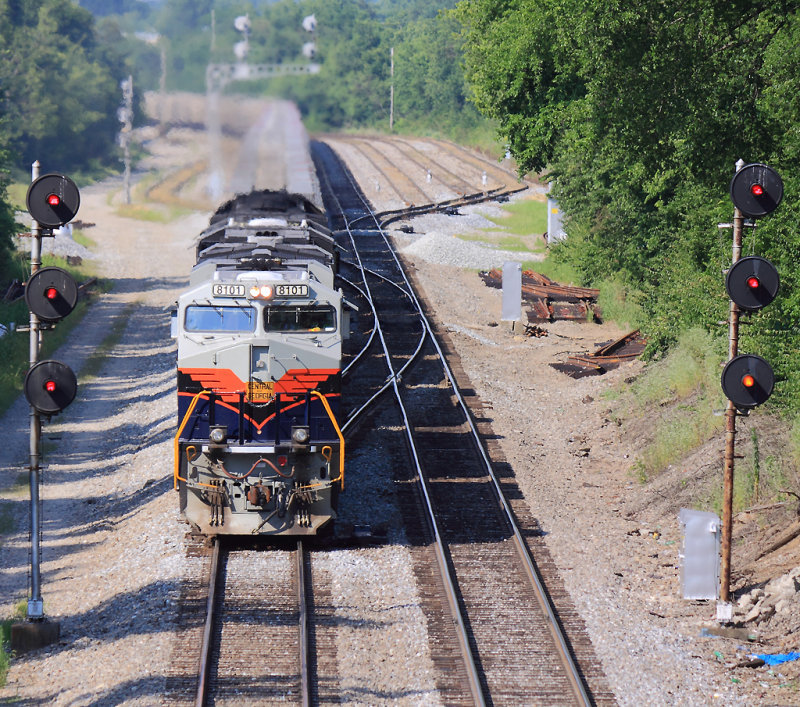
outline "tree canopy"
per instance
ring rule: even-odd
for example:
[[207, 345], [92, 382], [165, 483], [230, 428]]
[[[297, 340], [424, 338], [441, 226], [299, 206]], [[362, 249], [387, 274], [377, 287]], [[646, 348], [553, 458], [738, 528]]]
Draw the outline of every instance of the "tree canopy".
[[683, 328], [699, 325], [723, 335], [719, 322], [726, 319], [727, 300], [722, 272], [731, 262], [730, 232], [716, 227], [733, 216], [727, 189], [738, 159], [771, 164], [782, 174], [787, 188], [783, 205], [746, 237], [746, 250], [771, 258], [780, 269], [783, 286], [778, 302], [754, 317], [742, 335], [741, 350], [755, 350], [769, 357], [785, 382], [781, 389], [800, 405], [800, 377], [796, 354], [800, 341], [794, 324], [800, 305], [795, 257], [798, 243], [798, 119], [800, 76], [797, 72], [800, 2], [792, 0], [777, 3], [709, 0], [645, 0], [635, 4], [606, 0], [462, 0], [454, 14], [463, 26], [466, 72], [477, 108], [494, 119], [523, 170], [545, 170], [567, 218], [567, 239], [555, 255], [572, 263], [587, 281], [598, 282], [614, 273], [642, 303], [642, 323], [653, 353], [672, 343]]
[[0, 259], [5, 263], [16, 226], [6, 193], [8, 175], [12, 168], [24, 174], [33, 160], [39, 159], [46, 171], [83, 171], [114, 160], [116, 135], [119, 128], [116, 112], [120, 100], [119, 81], [126, 74], [121, 43], [107, 43], [97, 34], [92, 14], [69, 0], [0, 0], [0, 172], [4, 175], [0, 181]]

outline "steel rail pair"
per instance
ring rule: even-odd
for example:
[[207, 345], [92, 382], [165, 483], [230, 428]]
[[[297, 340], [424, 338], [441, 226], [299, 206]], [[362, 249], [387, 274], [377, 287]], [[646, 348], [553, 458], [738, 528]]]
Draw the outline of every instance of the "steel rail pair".
[[[491, 480], [494, 491], [513, 533], [514, 543], [547, 621], [549, 629], [576, 698], [581, 704], [591, 705], [592, 701], [580, 670], [573, 656], [566, 636], [559, 623], [554, 606], [548, 594], [529, 548], [523, 537], [513, 512], [502, 490], [479, 432], [431, 325], [390, 240], [382, 226], [382, 222], [361, 193], [349, 172], [345, 173], [354, 190], [359, 196], [367, 213], [351, 220], [345, 219], [345, 227], [364, 283], [363, 290], [372, 308], [385, 359], [390, 372], [387, 382], [375, 395], [348, 419], [345, 428], [366, 411], [375, 399], [390, 386], [393, 390], [403, 419], [406, 437], [427, 506], [426, 511], [434, 538], [435, 552], [446, 590], [468, 676], [471, 691], [476, 705], [486, 704], [476, 661], [471, 650], [463, 616], [459, 607], [454, 579], [449, 565], [446, 547], [438, 528], [428, 483], [423, 472], [407, 411], [400, 390], [401, 373], [418, 357], [426, 337], [435, 348], [446, 377], [467, 421], [471, 435], [482, 459], [485, 470]], [[395, 371], [369, 287], [368, 276], [381, 276], [365, 267], [361, 259], [353, 232], [352, 223], [371, 218], [389, 251], [404, 282], [404, 287], [394, 283], [413, 303], [422, 326], [422, 331], [416, 351], [401, 370]]]

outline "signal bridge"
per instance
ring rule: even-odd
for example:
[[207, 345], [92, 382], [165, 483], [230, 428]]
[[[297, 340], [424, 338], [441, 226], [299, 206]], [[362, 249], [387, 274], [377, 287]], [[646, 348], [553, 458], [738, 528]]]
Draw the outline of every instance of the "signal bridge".
[[222, 64], [208, 64], [206, 74], [206, 85], [209, 93], [221, 91], [228, 84], [237, 80], [250, 80], [270, 78], [289, 75], [316, 74], [320, 72], [320, 65], [315, 63], [250, 64], [242, 62]]

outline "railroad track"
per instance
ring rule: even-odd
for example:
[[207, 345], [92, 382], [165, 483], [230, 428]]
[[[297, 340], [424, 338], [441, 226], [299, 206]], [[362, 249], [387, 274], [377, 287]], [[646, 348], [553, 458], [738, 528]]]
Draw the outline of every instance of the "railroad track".
[[402, 430], [407, 450], [405, 462], [396, 464], [404, 514], [422, 593], [426, 597], [432, 657], [439, 670], [438, 687], [447, 704], [575, 704], [614, 703], [578, 617], [571, 615], [573, 643], [563, 622], [570, 609], [565, 596], [559, 596], [566, 611], [560, 615], [545, 584], [561, 584], [547, 555], [545, 575], [531, 552], [529, 538], [537, 536], [537, 526], [519, 503], [515, 511], [505, 494], [519, 493], [506, 465], [492, 460], [432, 324], [407, 277], [389, 241], [349, 173], [329, 147], [318, 143], [312, 147], [329, 213], [338, 214], [340, 243], [348, 254], [344, 261], [374, 313], [373, 359], [383, 359], [384, 383], [373, 380], [361, 396], [368, 401], [350, 414], [344, 428], [356, 425], [383, 392], [393, 394], [397, 430]]
[[[423, 153], [406, 140], [378, 138], [367, 140], [359, 138], [337, 139], [359, 153], [381, 176], [387, 185], [404, 205], [399, 208], [377, 212], [361, 209], [360, 215], [348, 222], [351, 227], [369, 227], [369, 222], [377, 220], [382, 228], [395, 221], [427, 213], [437, 212], [452, 213], [462, 206], [489, 200], [500, 200], [528, 188], [527, 184], [522, 184], [510, 173], [456, 145], [444, 141], [444, 150], [456, 159], [458, 152], [463, 152], [475, 167], [486, 168], [475, 172], [473, 181], [466, 180], [445, 167], [442, 162], [437, 162], [438, 181], [445, 185], [452, 198], [435, 198], [407, 176], [399, 166], [399, 162], [407, 162], [419, 170], [424, 169]], [[496, 186], [483, 185], [480, 175], [492, 171]], [[423, 197], [421, 202], [413, 203], [414, 195]], [[425, 144], [440, 144], [426, 139], [420, 139]], [[373, 143], [386, 146], [384, 151], [379, 150]], [[388, 154], [389, 150], [396, 152], [393, 160]], [[355, 210], [368, 200], [364, 197]], [[380, 154], [380, 161], [374, 156]]]
[[167, 691], [171, 704], [214, 705], [268, 704], [289, 702], [305, 705], [320, 702], [313, 677], [315, 673], [317, 644], [330, 647], [323, 636], [318, 636], [311, 617], [314, 605], [310, 587], [311, 557], [301, 542], [267, 546], [254, 540], [249, 546], [236, 539], [219, 536], [210, 547], [199, 542], [191, 543], [189, 553], [202, 560], [199, 574], [186, 584], [181, 603], [180, 629], [176, 641], [172, 674], [168, 680]]
[[215, 542], [210, 578], [204, 636], [201, 652], [196, 705], [200, 707], [207, 704], [242, 704], [242, 700], [263, 704], [288, 700], [310, 705], [311, 684], [310, 680], [307, 587], [307, 556], [300, 541], [291, 549], [242, 548], [219, 536]]

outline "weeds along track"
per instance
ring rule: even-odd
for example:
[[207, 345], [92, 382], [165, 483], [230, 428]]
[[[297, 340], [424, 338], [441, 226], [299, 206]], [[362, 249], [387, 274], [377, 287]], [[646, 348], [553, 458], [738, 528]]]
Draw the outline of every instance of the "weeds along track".
[[205, 173], [208, 168], [208, 159], [202, 159], [165, 174], [155, 183], [146, 189], [145, 194], [147, 200], [157, 202], [169, 206], [180, 206], [195, 209], [202, 209], [207, 208], [207, 204], [201, 204], [197, 202], [181, 198], [180, 193], [185, 186]]
[[[449, 350], [440, 343], [435, 327], [416, 295], [390, 243], [374, 218], [368, 227], [370, 212], [352, 178], [329, 147], [317, 144], [313, 147], [328, 211], [336, 213], [344, 227], [339, 233], [348, 277], [359, 282], [374, 314], [374, 354], [366, 359], [372, 365], [381, 365], [386, 382], [382, 389], [391, 393], [391, 412], [379, 412], [389, 418], [368, 432], [379, 435], [378, 429], [390, 430], [382, 447], [392, 459], [421, 595], [429, 598], [426, 606], [432, 657], [438, 669], [437, 686], [449, 704], [575, 704], [614, 703], [582, 624], [571, 608], [550, 558], [530, 540], [538, 536], [538, 528], [522, 503], [511, 504], [509, 497], [520, 499], [509, 465], [490, 457], [482, 438], [491, 432], [486, 422], [480, 430], [457, 380], [462, 371], [448, 364]], [[354, 412], [347, 424], [376, 410], [367, 405]], [[359, 397], [375, 400], [375, 390], [363, 390]], [[359, 388], [359, 380], [348, 387], [354, 397]]]

